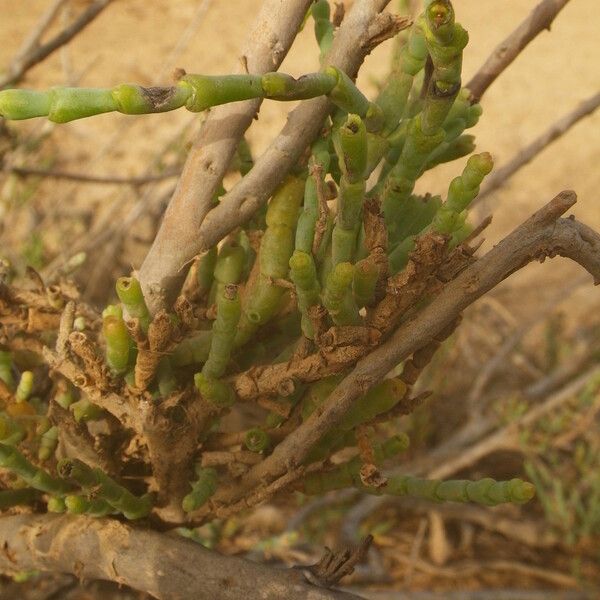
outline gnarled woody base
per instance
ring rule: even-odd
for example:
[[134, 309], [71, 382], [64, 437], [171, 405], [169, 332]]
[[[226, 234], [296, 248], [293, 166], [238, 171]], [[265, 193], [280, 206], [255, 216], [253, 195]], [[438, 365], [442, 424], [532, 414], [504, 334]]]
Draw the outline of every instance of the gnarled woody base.
[[9, 573], [25, 570], [39, 570], [73, 574], [81, 578], [110, 580], [150, 594], [160, 600], [186, 600], [208, 598], [231, 600], [242, 598], [260, 598], [266, 600], [350, 600], [360, 598], [354, 595], [310, 585], [300, 570], [276, 569], [234, 557], [224, 557], [187, 539], [132, 527], [116, 520], [110, 520], [47, 514], [8, 516], [0, 519], [0, 572]]

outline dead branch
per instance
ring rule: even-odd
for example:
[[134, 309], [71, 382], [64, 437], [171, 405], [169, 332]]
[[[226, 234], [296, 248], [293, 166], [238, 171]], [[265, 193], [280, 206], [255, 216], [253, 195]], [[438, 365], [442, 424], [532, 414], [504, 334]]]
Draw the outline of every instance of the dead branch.
[[[138, 274], [148, 306], [153, 313], [172, 302], [180, 289], [191, 260], [214, 245], [236, 227], [247, 220], [265, 202], [319, 132], [330, 105], [325, 96], [302, 102], [288, 117], [286, 125], [247, 175], [224, 196], [216, 207], [212, 209], [213, 195], [227, 168], [239, 139], [255, 114], [258, 100], [242, 104], [253, 109], [242, 116], [238, 108], [218, 108], [211, 112], [200, 134], [199, 140], [190, 154], [179, 184], [165, 215], [162, 225]], [[372, 23], [390, 0], [358, 0], [341, 23], [327, 62], [354, 76], [368, 51], [365, 47]], [[279, 3], [268, 0], [262, 8], [268, 10], [261, 34], [253, 33], [257, 40], [254, 47], [245, 53], [250, 72], [262, 72], [276, 68], [283, 56], [271, 57], [271, 50], [265, 50], [264, 31], [282, 29], [276, 37], [285, 55], [310, 2], [295, 2], [296, 7], [286, 6], [287, 20], [283, 23], [272, 23], [275, 14], [281, 16], [279, 9], [270, 10], [273, 3], [279, 8]], [[383, 15], [377, 21], [382, 31], [392, 26], [392, 22]], [[238, 117], [222, 118], [225, 110], [236, 110]]]
[[502, 186], [522, 168], [531, 162], [547, 147], [567, 132], [582, 119], [590, 115], [600, 107], [600, 92], [584, 101], [574, 110], [564, 116], [528, 145], [520, 151], [505, 165], [496, 170], [486, 179], [486, 183], [473, 203], [474, 206]]
[[[21, 80], [28, 70], [42, 61], [55, 51], [69, 42], [86, 27], [110, 4], [113, 0], [97, 0], [80, 14], [77, 19], [45, 44], [39, 46], [39, 39], [55, 15], [52, 9], [40, 20], [39, 33], [29, 38], [30, 42], [18, 55], [15, 60], [10, 66], [6, 75], [0, 79], [0, 88], [14, 84]], [[56, 8], [56, 12], [60, 8], [60, 4]]]
[[544, 30], [549, 29], [556, 16], [570, 0], [542, 0], [529, 15], [495, 50], [465, 87], [470, 90], [473, 101], [478, 101], [489, 87], [497, 78], [517, 57], [528, 44]]
[[302, 462], [313, 445], [343, 417], [354, 401], [398, 364], [437, 336], [455, 320], [463, 310], [510, 275], [532, 261], [560, 255], [576, 261], [593, 275], [596, 282], [600, 282], [600, 235], [571, 218], [559, 219], [576, 201], [576, 194], [567, 191], [560, 194], [521, 225], [482, 258], [465, 269], [439, 292], [427, 307], [401, 325], [390, 339], [358, 362], [353, 370], [338, 386], [319, 410], [315, 412], [280, 444], [269, 457], [251, 469], [240, 486], [216, 493], [215, 501], [234, 501], [262, 482], [274, 479]]
[[268, 600], [278, 600], [285, 598], [291, 600], [348, 600], [360, 598], [354, 595], [310, 585], [298, 570], [280, 570], [234, 557], [224, 557], [182, 537], [170, 536], [130, 526], [115, 520], [53, 515], [11, 515], [0, 519], [0, 543], [4, 551], [0, 554], [0, 570], [5, 573], [14, 573], [23, 570], [38, 570], [75, 574], [78, 578], [110, 580], [143, 591], [161, 600], [186, 600], [190, 598], [218, 598], [222, 600], [234, 600], [259, 597]]

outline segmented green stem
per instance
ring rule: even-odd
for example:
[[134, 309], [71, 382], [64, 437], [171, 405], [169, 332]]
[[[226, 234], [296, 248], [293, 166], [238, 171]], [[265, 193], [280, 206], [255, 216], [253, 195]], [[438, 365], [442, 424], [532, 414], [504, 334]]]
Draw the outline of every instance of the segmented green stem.
[[212, 330], [202, 330], [195, 333], [191, 336], [183, 340], [176, 348], [170, 358], [172, 365], [177, 367], [204, 363], [208, 358], [212, 337]]
[[0, 509], [3, 510], [17, 506], [31, 504], [39, 499], [40, 494], [37, 490], [28, 488], [23, 488], [21, 489], [8, 489], [0, 491]]
[[396, 238], [395, 230], [401, 220], [400, 215], [404, 202], [410, 197], [417, 179], [423, 171], [432, 152], [446, 140], [446, 134], [443, 125], [460, 90], [460, 80], [462, 64], [462, 52], [468, 41], [468, 35], [461, 26], [455, 23], [453, 9], [449, 0], [437, 0], [428, 4], [424, 13], [419, 22], [424, 35], [431, 66], [430, 77], [424, 81], [424, 98], [421, 112], [410, 121], [399, 160], [391, 170], [383, 189], [383, 207], [386, 220], [392, 240]]
[[20, 378], [17, 388], [15, 392], [15, 397], [18, 402], [23, 402], [27, 400], [30, 396], [33, 390], [34, 377], [32, 371], [23, 371]]
[[376, 287], [379, 276], [379, 268], [375, 261], [368, 257], [355, 264], [352, 285], [352, 291], [356, 305], [360, 308], [371, 305], [375, 300]]
[[43, 433], [40, 439], [40, 446], [38, 452], [38, 457], [40, 461], [48, 460], [52, 456], [53, 456], [57, 446], [59, 432], [58, 427], [52, 426]]
[[464, 480], [452, 480], [446, 481], [422, 479], [405, 475], [390, 477], [387, 485], [381, 491], [369, 487], [364, 490], [370, 493], [418, 497], [434, 501], [473, 502], [490, 506], [506, 503], [526, 503], [535, 496], [535, 488], [531, 483], [516, 479], [508, 481], [499, 481], [489, 478], [474, 481]]
[[16, 420], [5, 413], [0, 413], [0, 442], [9, 445], [16, 445], [26, 437], [27, 433], [22, 425]]
[[147, 333], [151, 318], [145, 303], [143, 295], [139, 281], [133, 277], [122, 277], [117, 280], [116, 287], [116, 292], [126, 311], [129, 317], [138, 319], [142, 330]]
[[301, 324], [303, 335], [309, 339], [313, 339], [314, 335], [313, 327], [308, 314], [310, 307], [319, 304], [320, 300], [320, 286], [318, 281], [316, 267], [312, 255], [302, 251], [296, 250], [293, 254], [289, 262], [290, 270], [290, 276], [295, 286], [298, 306], [298, 308], [301, 313]]
[[248, 430], [244, 438], [244, 443], [247, 449], [253, 452], [257, 452], [257, 453], [266, 451], [269, 447], [271, 442], [269, 434], [260, 428], [254, 428], [249, 430]]
[[[334, 469], [325, 472], [317, 473], [311, 473], [304, 478], [304, 493], [311, 495], [322, 494], [332, 490], [356, 486], [363, 486], [360, 477], [360, 470], [362, 466], [362, 459], [358, 456], [353, 459], [338, 466]], [[373, 447], [375, 462], [377, 466], [381, 465], [384, 461], [397, 455], [407, 449], [409, 445], [409, 438], [404, 434], [399, 434], [387, 440], [382, 444], [375, 444]]]
[[337, 325], [354, 325], [362, 322], [357, 307], [352, 294], [351, 286], [353, 279], [354, 269], [353, 265], [347, 262], [343, 262], [336, 265], [334, 269], [328, 274], [323, 300], [323, 304], [327, 309], [333, 321]]
[[294, 236], [298, 213], [304, 190], [304, 181], [296, 177], [289, 176], [274, 194], [269, 204], [266, 215], [267, 227], [262, 238], [258, 257], [259, 265], [258, 276], [249, 280], [245, 290], [241, 316], [235, 342], [238, 347], [246, 343], [260, 326], [271, 320], [279, 310], [286, 289], [278, 284], [277, 279], [287, 279], [290, 259], [294, 248]]
[[236, 397], [233, 388], [227, 383], [223, 381], [206, 377], [203, 373], [197, 373], [194, 377], [195, 386], [203, 397], [217, 408], [222, 409], [232, 406], [235, 402]]
[[85, 490], [93, 494], [96, 499], [104, 500], [114, 509], [122, 514], [128, 519], [138, 519], [147, 516], [153, 507], [149, 496], [137, 497], [112, 479], [100, 469], [90, 467], [78, 459], [63, 459], [58, 464], [58, 471], [61, 476], [75, 482]]
[[14, 377], [12, 371], [12, 354], [8, 351], [0, 350], [0, 378], [7, 386], [10, 390], [14, 389], [15, 384]]
[[105, 354], [106, 362], [111, 371], [117, 374], [121, 374], [127, 371], [129, 364], [130, 351], [132, 342], [128, 330], [122, 317], [108, 315], [103, 318], [103, 333], [106, 345]]
[[212, 468], [197, 468], [197, 479], [192, 485], [192, 491], [183, 498], [182, 507], [185, 512], [191, 512], [203, 506], [217, 490], [218, 478], [216, 470]]
[[437, 212], [433, 220], [432, 227], [439, 232], [450, 234], [462, 227], [461, 215], [478, 193], [482, 182], [486, 175], [490, 173], [493, 167], [493, 161], [490, 153], [483, 153], [470, 157], [461, 176], [455, 178], [450, 184], [446, 201]]
[[217, 299], [217, 316], [213, 324], [211, 344], [207, 360], [203, 367], [202, 372], [207, 378], [219, 378], [225, 373], [231, 354], [241, 313], [241, 304], [236, 285], [227, 285]]
[[92, 517], [103, 517], [117, 512], [114, 507], [105, 500], [98, 498], [89, 499], [79, 495], [68, 495], [63, 499], [64, 505], [64, 509], [70, 513], [78, 515], [85, 514]]
[[50, 475], [44, 470], [31, 464], [16, 448], [5, 444], [0, 444], [0, 467], [6, 468], [19, 476], [31, 487], [37, 490], [55, 495], [65, 495], [71, 488], [67, 483]]
[[311, 13], [314, 20], [314, 27], [315, 35], [320, 51], [320, 59], [321, 63], [330, 50], [334, 35], [334, 27], [330, 20], [330, 6], [328, 0], [318, 0], [311, 6]]
[[216, 264], [218, 252], [217, 247], [213, 247], [199, 259], [196, 273], [198, 289], [198, 293], [202, 297], [206, 296], [210, 290], [213, 282], [215, 266]]

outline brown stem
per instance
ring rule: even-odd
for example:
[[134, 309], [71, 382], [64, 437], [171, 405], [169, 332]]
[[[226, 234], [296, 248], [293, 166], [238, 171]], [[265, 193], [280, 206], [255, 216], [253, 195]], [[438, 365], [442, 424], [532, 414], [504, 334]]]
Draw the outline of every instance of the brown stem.
[[556, 17], [569, 0], [542, 0], [529, 15], [495, 50], [466, 86], [470, 90], [473, 101], [478, 101], [489, 87], [496, 79], [516, 58], [525, 47], [542, 31], [549, 28]]
[[[223, 111], [237, 110], [241, 121], [238, 104], [219, 107], [211, 112], [200, 134], [201, 147], [198, 143], [191, 152], [180, 181], [156, 238], [140, 270], [139, 275], [148, 307], [153, 313], [162, 307], [168, 307], [179, 291], [192, 259], [214, 245], [235, 228], [247, 220], [265, 202], [319, 132], [331, 104], [324, 96], [304, 102], [290, 114], [284, 128], [246, 176], [212, 208], [214, 194], [230, 161], [238, 141], [255, 114], [256, 108], [244, 115], [243, 130], [236, 119], [219, 117]], [[352, 75], [356, 74], [367, 52], [375, 23], [379, 32], [393, 29], [396, 25], [391, 15], [378, 15], [390, 0], [358, 0], [353, 6], [340, 27], [327, 62]], [[297, 13], [286, 7], [287, 21], [277, 26], [283, 30], [278, 38], [281, 45], [287, 50], [310, 2], [303, 2]], [[246, 52], [250, 72], [261, 72], [274, 69], [280, 63], [272, 60], [258, 62], [251, 53]], [[277, 10], [265, 16], [265, 22], [270, 23], [274, 15], [280, 15], [282, 11]], [[279, 1], [267, 0], [263, 8], [268, 8], [274, 3], [279, 7]], [[258, 101], [251, 101], [241, 106], [258, 107]], [[264, 36], [255, 34], [264, 47]], [[293, 29], [289, 24], [292, 17], [296, 18]], [[257, 50], [266, 51], [257, 41]], [[263, 26], [266, 32], [274, 26]]]
[[307, 600], [357, 600], [358, 596], [310, 585], [299, 570], [280, 570], [237, 558], [220, 556], [189, 540], [129, 526], [116, 520], [111, 520], [48, 514], [8, 516], [0, 518], [0, 543], [4, 551], [0, 554], [0, 572], [11, 573], [26, 570], [37, 570], [70, 573], [80, 578], [111, 580], [147, 593], [160, 600], [185, 600], [191, 598], [218, 598], [222, 600], [236, 600], [261, 597], [265, 600]]
[[560, 194], [521, 225], [482, 258], [465, 269], [439, 292], [426, 307], [401, 325], [390, 339], [357, 363], [354, 369], [337, 387], [319, 411], [315, 411], [308, 419], [275, 448], [272, 454], [248, 472], [242, 486], [216, 494], [214, 501], [233, 501], [259, 483], [274, 479], [302, 462], [312, 446], [342, 418], [355, 400], [402, 361], [440, 334], [470, 305], [510, 275], [532, 261], [560, 255], [576, 261], [594, 276], [595, 282], [600, 282], [600, 235], [572, 219], [559, 219], [576, 201], [576, 193], [567, 191]]

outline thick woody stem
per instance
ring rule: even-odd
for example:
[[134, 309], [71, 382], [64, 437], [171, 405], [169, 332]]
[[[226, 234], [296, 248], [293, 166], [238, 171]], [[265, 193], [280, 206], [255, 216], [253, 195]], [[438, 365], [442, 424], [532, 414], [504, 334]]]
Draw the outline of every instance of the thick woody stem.
[[218, 598], [222, 600], [235, 600], [260, 597], [266, 600], [277, 600], [284, 598], [291, 600], [350, 600], [359, 598], [353, 595], [308, 584], [300, 570], [276, 569], [237, 558], [220, 556], [189, 540], [129, 526], [116, 520], [48, 514], [11, 516], [0, 519], [0, 542], [5, 550], [0, 557], [0, 571], [7, 573], [36, 570], [71, 573], [79, 578], [111, 580], [147, 593], [160, 600], [183, 600], [191, 598]]
[[[225, 111], [241, 110], [225, 107], [217, 109], [211, 113], [189, 158], [178, 187], [165, 215], [161, 228], [140, 270], [140, 279], [149, 308], [153, 312], [170, 304], [178, 293], [191, 260], [217, 243], [228, 233], [245, 221], [268, 199], [307, 147], [318, 135], [330, 105], [328, 98], [321, 97], [304, 102], [290, 114], [284, 128], [246, 176], [212, 208], [213, 196], [230, 161], [237, 143], [255, 113], [251, 112], [243, 121], [243, 130], [237, 122], [242, 119], [215, 117]], [[390, 0], [361, 0], [356, 2], [339, 29], [327, 61], [349, 75], [355, 75], [370, 47], [370, 40], [387, 31], [391, 34], [397, 32], [397, 24], [391, 15], [379, 15]], [[259, 68], [248, 63], [250, 72], [260, 72]], [[277, 65], [271, 64], [261, 72], [270, 71]], [[273, 16], [269, 12], [265, 22], [269, 24]], [[297, 25], [302, 21], [305, 13], [301, 11]], [[264, 5], [269, 7], [275, 0], [270, 0]], [[286, 6], [285, 10], [288, 14], [292, 8]]]
[[390, 339], [357, 363], [354, 369], [338, 386], [319, 411], [314, 413], [297, 429], [278, 445], [270, 456], [250, 470], [244, 479], [244, 485], [215, 496], [214, 501], [233, 501], [261, 482], [280, 476], [285, 471], [302, 462], [314, 444], [342, 419], [355, 400], [413, 352], [426, 345], [452, 323], [467, 307], [510, 275], [532, 261], [560, 255], [574, 260], [592, 274], [596, 283], [600, 283], [600, 235], [573, 219], [559, 219], [577, 201], [574, 192], [563, 192], [524, 223], [482, 258], [461, 272], [454, 280], [447, 284], [431, 302], [412, 319], [401, 325]]

